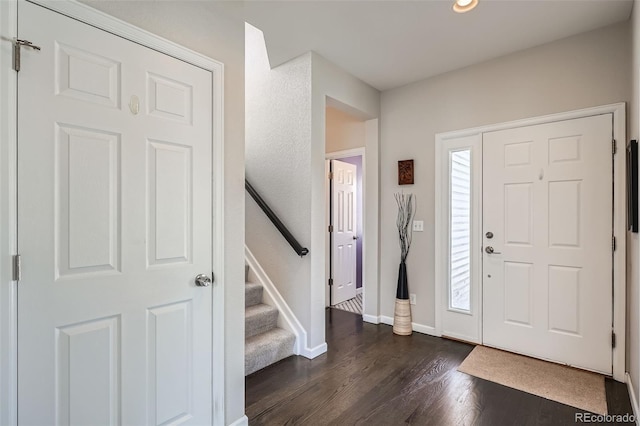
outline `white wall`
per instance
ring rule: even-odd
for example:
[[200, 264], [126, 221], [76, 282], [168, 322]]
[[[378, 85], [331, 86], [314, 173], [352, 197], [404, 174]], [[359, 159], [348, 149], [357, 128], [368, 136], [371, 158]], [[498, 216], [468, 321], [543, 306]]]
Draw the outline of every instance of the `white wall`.
[[329, 153], [339, 151], [365, 147], [365, 124], [363, 120], [356, 117], [335, 107], [328, 106], [326, 109], [326, 152]]
[[324, 174], [326, 97], [329, 96], [361, 112], [367, 118], [377, 118], [379, 111], [379, 92], [346, 73], [312, 51], [270, 70], [262, 32], [248, 25], [246, 37], [247, 44], [246, 81], [246, 172], [247, 178], [291, 231], [301, 244], [310, 250], [309, 256], [299, 258], [247, 194], [246, 233], [247, 244], [309, 334], [305, 346], [307, 354], [316, 355], [325, 349], [325, 235], [325, 178]]
[[[635, 396], [634, 405], [638, 406], [640, 395], [640, 313], [640, 245], [637, 233], [627, 233], [627, 346], [627, 370], [631, 379]], [[640, 111], [639, 97], [640, 85], [640, 1], [635, 0], [631, 20], [631, 29], [632, 33], [631, 40], [631, 54], [632, 60], [630, 65], [631, 77], [630, 106], [628, 110], [628, 139], [639, 139]]]
[[[402, 190], [415, 193], [417, 197], [417, 209], [416, 220], [425, 220], [425, 232], [414, 233], [412, 247], [407, 263], [410, 292], [417, 294], [417, 304], [412, 306], [413, 322], [427, 326], [435, 326], [434, 283], [434, 153], [434, 135], [438, 133], [630, 100], [630, 57], [629, 24], [623, 23], [523, 51], [382, 93], [381, 152], [380, 174], [381, 186], [380, 299], [382, 315], [393, 316], [393, 312], [399, 255], [395, 223], [397, 213], [392, 193]], [[415, 185], [401, 187], [397, 185], [397, 160], [415, 159]]]
[[[309, 247], [311, 238], [309, 223], [311, 215], [310, 185], [311, 107], [311, 54], [306, 54], [271, 70], [268, 59], [263, 36], [261, 31], [247, 24], [246, 29], [246, 177], [303, 247]], [[310, 256], [299, 257], [264, 214], [251, 197], [246, 194], [246, 243], [288, 304], [309, 335], [311, 335], [309, 307]], [[303, 347], [308, 346], [310, 342], [303, 342]]]
[[84, 1], [90, 5], [118, 18], [224, 63], [225, 67], [224, 102], [224, 147], [225, 181], [224, 191], [225, 215], [224, 223], [225, 231], [225, 264], [226, 282], [220, 284], [225, 286], [225, 397], [226, 423], [230, 424], [244, 416], [244, 219], [244, 22], [227, 17], [224, 12], [211, 3], [174, 1], [152, 2], [120, 0], [116, 1]]

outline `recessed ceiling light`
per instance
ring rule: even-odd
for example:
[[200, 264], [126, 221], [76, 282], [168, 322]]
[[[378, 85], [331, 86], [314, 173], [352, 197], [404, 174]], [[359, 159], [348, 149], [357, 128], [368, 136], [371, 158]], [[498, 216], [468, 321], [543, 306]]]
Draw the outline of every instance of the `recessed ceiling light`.
[[453, 10], [458, 13], [464, 13], [469, 11], [473, 9], [477, 6], [478, 2], [478, 0], [456, 0], [453, 6]]

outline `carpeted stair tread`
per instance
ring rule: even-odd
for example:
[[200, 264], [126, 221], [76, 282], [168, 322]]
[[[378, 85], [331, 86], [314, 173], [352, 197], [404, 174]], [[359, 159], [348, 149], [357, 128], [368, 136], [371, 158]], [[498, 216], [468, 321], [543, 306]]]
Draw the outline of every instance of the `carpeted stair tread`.
[[263, 285], [257, 284], [247, 282], [245, 286], [245, 307], [250, 307], [262, 303], [263, 289]]
[[295, 340], [295, 335], [289, 331], [279, 328], [275, 328], [266, 332], [258, 334], [246, 339], [245, 348], [245, 375], [248, 375], [280, 360], [293, 355], [293, 348]]
[[290, 331], [277, 327], [279, 313], [277, 308], [263, 303], [264, 285], [249, 282], [250, 268], [245, 263], [245, 375], [249, 375], [274, 363], [293, 355], [296, 335]]
[[256, 305], [250, 306], [245, 309], [245, 337], [248, 338], [268, 331], [277, 327], [278, 309], [272, 306], [260, 303]]

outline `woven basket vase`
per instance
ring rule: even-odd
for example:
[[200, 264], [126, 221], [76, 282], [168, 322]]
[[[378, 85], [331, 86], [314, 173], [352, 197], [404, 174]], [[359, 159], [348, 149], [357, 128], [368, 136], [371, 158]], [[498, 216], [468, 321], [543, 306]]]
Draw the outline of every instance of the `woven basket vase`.
[[394, 334], [401, 335], [412, 335], [412, 322], [410, 305], [410, 301], [407, 299], [396, 299], [395, 304], [395, 313], [394, 317], [393, 330]]

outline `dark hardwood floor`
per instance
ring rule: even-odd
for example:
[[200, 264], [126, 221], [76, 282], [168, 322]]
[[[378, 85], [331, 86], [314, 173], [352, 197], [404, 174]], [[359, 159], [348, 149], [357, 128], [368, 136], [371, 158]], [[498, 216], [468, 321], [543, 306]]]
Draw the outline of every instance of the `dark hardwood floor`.
[[[293, 356], [246, 378], [246, 411], [250, 425], [404, 425], [551, 425], [576, 424], [576, 415], [580, 410], [458, 372], [457, 367], [472, 350], [472, 345], [415, 333], [409, 337], [395, 336], [390, 326], [363, 323], [360, 315], [328, 308], [326, 327], [327, 352], [313, 360]], [[625, 384], [606, 380], [607, 401], [610, 414], [633, 414]]]

